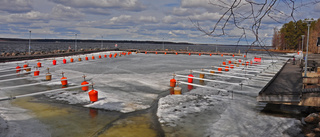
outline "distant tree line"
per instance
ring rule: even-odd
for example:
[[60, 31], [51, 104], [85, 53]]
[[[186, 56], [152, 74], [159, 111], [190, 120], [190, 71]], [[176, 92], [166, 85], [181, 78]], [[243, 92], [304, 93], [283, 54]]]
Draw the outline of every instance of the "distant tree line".
[[[299, 20], [295, 22], [291, 21], [289, 23], [285, 23], [279, 31], [276, 27], [274, 31], [272, 42], [272, 46], [277, 49], [282, 50], [302, 50], [302, 35], [304, 35], [305, 36], [303, 40], [303, 47], [304, 51], [306, 51], [307, 41], [307, 32], [308, 26], [307, 28], [307, 23], [302, 20]], [[317, 41], [319, 36], [320, 38], [320, 19], [319, 19], [312, 22], [310, 27], [309, 46], [309, 52], [317, 53]]]

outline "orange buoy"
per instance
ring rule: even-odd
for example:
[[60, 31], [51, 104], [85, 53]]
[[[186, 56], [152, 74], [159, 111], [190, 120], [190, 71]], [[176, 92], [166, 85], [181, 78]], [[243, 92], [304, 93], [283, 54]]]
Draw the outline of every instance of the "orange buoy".
[[221, 54], [221, 57], [223, 57], [223, 54]]
[[[84, 80], [81, 84], [81, 85], [85, 85], [90, 84], [86, 81], [85, 80], [86, 75], [85, 77], [85, 75], [83, 76]], [[89, 86], [83, 86], [82, 89], [84, 91], [88, 91], [89, 90]]]
[[241, 59], [239, 59], [239, 62], [241, 62]]
[[233, 54], [232, 56], [234, 57], [236, 55]]
[[112, 54], [109, 54], [109, 58], [112, 58]]
[[99, 55], [99, 59], [101, 59], [101, 55]]
[[145, 54], [147, 54], [147, 51], [145, 51]]
[[247, 60], [246, 65], [249, 65], [249, 62]]
[[212, 56], [211, 52], [210, 55], [211, 56]]
[[23, 67], [26, 72], [27, 70], [28, 64], [24, 64]]
[[157, 52], [154, 53], [157, 54]]
[[96, 59], [95, 58], [93, 54], [92, 56], [92, 60]]
[[91, 102], [95, 102], [98, 101], [98, 91], [97, 91], [93, 89], [87, 94], [89, 94], [89, 98]]
[[191, 74], [189, 74], [188, 77], [189, 77], [188, 80], [189, 83], [193, 83], [193, 78], [191, 77], [195, 77]]
[[114, 56], [115, 59], [117, 57], [117, 53], [115, 53]]
[[170, 87], [175, 87], [176, 85], [176, 80], [174, 78], [170, 80]]
[[218, 72], [221, 72], [222, 70], [222, 68], [218, 68]]
[[70, 60], [71, 63], [75, 61], [74, 60], [72, 57]]
[[16, 68], [16, 73], [20, 72], [21, 71], [20, 68], [22, 67], [18, 66]]
[[86, 55], [85, 60], [88, 60], [88, 57]]
[[82, 61], [82, 60], [79, 56], [78, 61]]
[[227, 65], [225, 68], [225, 71], [229, 71], [229, 67]]
[[223, 65], [226, 65], [226, 62], [222, 62]]
[[233, 62], [230, 60], [227, 62], [230, 64]]
[[199, 53], [199, 56], [201, 56], [201, 53]]
[[177, 51], [176, 54], [177, 55], [178, 55]]
[[34, 76], [39, 76], [40, 71], [39, 71], [37, 68], [35, 72], [34, 70]]
[[246, 58], [246, 55], [244, 55], [244, 58]]
[[66, 64], [66, 59], [64, 57], [63, 62], [63, 64]]
[[37, 64], [38, 65], [36, 66], [40, 68], [42, 64], [40, 63], [42, 62], [38, 62]]
[[164, 54], [166, 55], [168, 53], [165, 52]]
[[67, 86], [68, 83], [66, 79], [68, 78], [64, 77], [64, 72], [60, 73], [62, 74], [61, 83], [63, 86]]
[[191, 56], [191, 53], [189, 53], [189, 56]]
[[107, 55], [105, 53], [104, 58], [107, 58]]
[[56, 65], [56, 61], [57, 62], [54, 58], [53, 63], [53, 65]]
[[230, 68], [233, 69], [234, 67], [233, 63], [232, 65], [231, 63]]

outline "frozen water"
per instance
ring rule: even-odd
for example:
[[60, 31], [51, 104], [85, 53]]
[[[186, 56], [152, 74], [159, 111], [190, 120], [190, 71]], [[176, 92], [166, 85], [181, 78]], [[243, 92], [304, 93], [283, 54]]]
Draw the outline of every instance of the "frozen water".
[[[211, 66], [218, 66], [221, 62], [230, 57], [210, 56], [165, 55], [145, 54], [135, 54], [123, 57], [98, 59], [98, 55], [110, 54], [110, 52], [103, 53], [95, 53], [95, 60], [91, 59], [92, 54], [87, 55], [90, 61], [77, 62], [78, 56], [74, 56], [76, 62], [70, 63], [70, 57], [65, 57], [68, 61], [67, 65], [61, 63], [63, 58], [55, 58], [58, 62], [56, 66], [52, 66], [52, 58], [40, 60], [43, 64], [44, 68], [49, 67], [54, 80], [60, 80], [62, 70], [68, 79], [69, 86], [78, 85], [83, 81], [82, 75], [85, 74], [88, 82], [93, 82], [95, 90], [99, 92], [99, 100], [94, 103], [90, 103], [88, 93], [78, 89], [50, 93], [46, 94], [47, 97], [72, 104], [79, 104], [85, 107], [96, 108], [126, 113], [146, 109], [153, 105], [161, 93], [168, 92], [169, 86], [169, 81], [172, 77], [173, 73], [186, 75], [190, 73], [189, 70], [199, 70], [203, 68], [211, 68]], [[295, 119], [276, 117], [261, 114], [257, 107], [258, 105], [255, 98], [259, 92], [267, 83], [273, 77], [267, 76], [263, 76], [263, 74], [271, 74], [266, 72], [258, 73], [250, 72], [248, 73], [257, 75], [248, 80], [219, 76], [212, 76], [206, 75], [205, 77], [223, 81], [227, 81], [235, 83], [244, 83], [243, 87], [232, 85], [209, 82], [205, 82], [205, 85], [234, 91], [235, 92], [220, 92], [216, 90], [201, 88], [195, 88], [189, 92], [185, 92], [181, 95], [169, 95], [159, 99], [157, 115], [167, 136], [264, 136], [269, 134], [273, 136], [282, 136], [286, 134], [286, 130], [300, 124]], [[280, 70], [283, 64], [279, 59], [285, 59], [284, 57], [272, 60], [264, 60], [263, 64], [269, 64], [273, 61], [278, 61], [275, 67], [270, 67], [266, 70], [276, 72]], [[54, 87], [61, 87], [59, 81], [44, 84], [41, 86]], [[14, 63], [6, 63], [0, 66], [0, 70], [6, 67], [16, 68]], [[32, 66], [36, 65], [37, 60], [29, 60], [28, 63]], [[41, 81], [45, 77], [35, 79], [30, 77], [31, 80]], [[270, 128], [271, 124], [280, 128]], [[236, 73], [246, 73], [242, 71], [237, 71]], [[41, 74], [47, 73], [44, 69]], [[249, 54], [248, 57], [251, 58], [254, 56]], [[81, 55], [82, 60], [86, 55]], [[235, 73], [234, 76], [242, 76]], [[194, 74], [197, 78], [199, 74]], [[181, 79], [183, 82], [187, 79]], [[193, 80], [197, 83], [199, 80]], [[11, 92], [20, 92], [12, 90]]]

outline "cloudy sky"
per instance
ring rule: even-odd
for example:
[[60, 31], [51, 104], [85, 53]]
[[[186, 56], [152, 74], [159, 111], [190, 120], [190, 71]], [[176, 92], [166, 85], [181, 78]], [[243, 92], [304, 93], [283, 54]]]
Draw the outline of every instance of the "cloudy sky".
[[[29, 38], [29, 32], [30, 30], [33, 38], [51, 38], [74, 39], [76, 34], [79, 39], [94, 39], [117, 40], [140, 40], [167, 41], [216, 44], [236, 44], [243, 31], [235, 28], [230, 22], [225, 29], [229, 36], [213, 37], [205, 36], [203, 32], [198, 31], [191, 21], [198, 22], [204, 30], [210, 31], [219, 18], [225, 10], [219, 6], [215, 5], [217, 0], [120, 0], [0, 0], [0, 37], [11, 38]], [[295, 14], [296, 19], [312, 18], [319, 19], [320, 4], [312, 4], [296, 9]], [[259, 35], [265, 42], [270, 44], [274, 27], [280, 27], [280, 24], [266, 17], [261, 25]], [[282, 2], [287, 0], [282, 0], [274, 5], [278, 8], [278, 12], [272, 14], [280, 18], [286, 13], [291, 13]], [[249, 42], [253, 40], [253, 35], [250, 35], [248, 30], [247, 38]], [[246, 21], [240, 24], [243, 26], [250, 26], [250, 21]], [[245, 12], [248, 8], [244, 6], [239, 9]], [[283, 22], [287, 22], [291, 19], [281, 18]], [[244, 40], [239, 44], [247, 44]], [[223, 0], [227, 3], [232, 0]], [[305, 2], [310, 0], [302, 0]], [[296, 4], [302, 4], [297, 2]]]

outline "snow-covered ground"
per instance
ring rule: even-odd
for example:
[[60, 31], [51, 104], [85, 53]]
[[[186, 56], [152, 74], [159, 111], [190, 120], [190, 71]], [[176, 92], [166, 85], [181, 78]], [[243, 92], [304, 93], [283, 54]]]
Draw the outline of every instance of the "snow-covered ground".
[[[221, 57], [222, 56], [170, 55], [140, 54], [135, 54], [114, 58], [103, 58], [104, 54], [110, 55], [110, 51], [109, 52], [94, 53], [95, 60], [91, 59], [92, 54], [88, 54], [89, 61], [84, 61], [85, 54], [81, 56], [83, 61], [79, 62], [77, 60], [78, 56], [74, 56], [75, 62], [69, 63], [70, 57], [66, 57], [68, 64], [62, 64], [62, 58], [56, 58], [58, 65], [52, 66], [52, 59], [44, 59], [40, 61], [44, 67], [40, 73], [41, 77], [35, 78], [30, 76], [26, 79], [22, 80], [18, 83], [10, 83], [4, 82], [0, 83], [2, 87], [11, 86], [18, 84], [23, 84], [39, 82], [44, 79], [45, 68], [49, 67], [53, 78], [51, 82], [41, 84], [40, 89], [35, 88], [29, 90], [23, 87], [16, 89], [9, 89], [1, 90], [1, 97], [37, 92], [59, 88], [61, 87], [60, 79], [62, 70], [68, 79], [69, 87], [80, 85], [83, 80], [82, 75], [87, 75], [86, 80], [91, 83], [94, 82], [94, 89], [98, 91], [99, 99], [96, 103], [90, 103], [88, 92], [84, 92], [80, 88], [72, 89], [65, 91], [55, 91], [44, 95], [55, 100], [63, 101], [69, 104], [79, 104], [86, 107], [117, 111], [124, 113], [132, 112], [149, 108], [156, 102], [159, 96], [165, 92], [169, 93], [169, 81], [172, 77], [172, 73], [185, 75], [189, 74], [189, 69], [196, 70], [218, 66], [223, 60], [232, 58], [227, 56]], [[213, 78], [217, 80], [226, 81], [244, 84], [243, 89], [239, 86], [209, 82], [205, 85], [217, 88], [231, 90], [235, 92], [220, 92], [216, 90], [201, 88], [196, 88], [190, 91], [183, 89], [183, 95], [169, 95], [159, 99], [157, 115], [164, 131], [167, 136], [261, 136], [268, 135], [281, 136], [286, 135], [286, 130], [299, 124], [295, 119], [276, 117], [260, 114], [260, 107], [255, 98], [260, 90], [272, 78], [263, 76], [264, 72], [247, 80], [242, 80], [220, 76], [206, 76], [206, 78]], [[16, 62], [0, 64], [0, 71], [4, 71], [7, 67], [16, 68]], [[278, 61], [275, 66], [268, 68], [268, 71], [276, 72], [283, 66], [282, 61]], [[34, 67], [38, 61], [32, 60], [27, 62]], [[271, 60], [263, 62], [265, 64], [270, 64]], [[102, 55], [102, 59], [98, 59], [98, 54]], [[255, 55], [248, 55], [249, 59]], [[240, 76], [242, 75], [231, 74], [234, 76]], [[196, 78], [200, 74], [194, 74]], [[239, 70], [238, 73], [245, 73]], [[268, 75], [274, 73], [264, 73]], [[181, 78], [181, 80], [186, 81], [186, 79]], [[245, 72], [251, 74], [256, 73]]]

